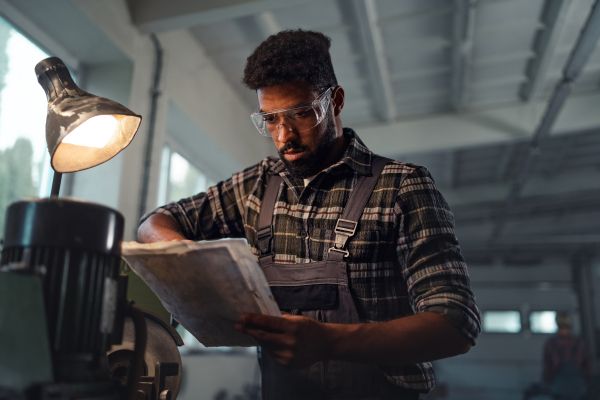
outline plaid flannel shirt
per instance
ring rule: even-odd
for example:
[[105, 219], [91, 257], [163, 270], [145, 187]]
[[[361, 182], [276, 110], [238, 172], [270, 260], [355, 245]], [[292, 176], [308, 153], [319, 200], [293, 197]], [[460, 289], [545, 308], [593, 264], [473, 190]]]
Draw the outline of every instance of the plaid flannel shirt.
[[[382, 322], [427, 311], [445, 315], [474, 345], [481, 328], [481, 316], [471, 289], [467, 269], [454, 233], [454, 217], [426, 168], [417, 165], [394, 161], [386, 165], [360, 219], [356, 232], [349, 240], [346, 247], [350, 254], [347, 258], [350, 288], [362, 322]], [[372, 153], [351, 129], [345, 128], [343, 133], [351, 138], [349, 145], [341, 161], [320, 172], [305, 188], [303, 180], [291, 175], [280, 160], [270, 157], [197, 195], [161, 207], [144, 217], [157, 213], [169, 215], [177, 221], [185, 238], [196, 240], [207, 240], [223, 238], [246, 238], [253, 253], [258, 259], [257, 234], [259, 213], [269, 174], [280, 174], [287, 190], [282, 190], [275, 206], [273, 247], [276, 263], [309, 263], [326, 259], [329, 248], [333, 246], [335, 225], [359, 176], [371, 174]], [[401, 366], [380, 366], [390, 381], [401, 387], [427, 392], [435, 385], [435, 376], [430, 363]]]

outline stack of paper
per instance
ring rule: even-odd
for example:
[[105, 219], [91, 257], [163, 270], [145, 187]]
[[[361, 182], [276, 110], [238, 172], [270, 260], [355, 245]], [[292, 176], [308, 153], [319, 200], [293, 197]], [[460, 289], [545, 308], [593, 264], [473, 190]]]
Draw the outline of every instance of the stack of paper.
[[164, 242], [148, 244], [141, 244], [134, 242], [122, 243], [122, 256], [132, 268], [157, 295], [167, 310], [175, 316], [177, 320], [205, 346], [256, 346], [256, 342], [250, 337], [235, 331], [234, 327], [240, 315], [245, 312], [281, 316], [281, 313], [274, 299], [264, 275], [245, 241], [241, 239], [197, 242]]

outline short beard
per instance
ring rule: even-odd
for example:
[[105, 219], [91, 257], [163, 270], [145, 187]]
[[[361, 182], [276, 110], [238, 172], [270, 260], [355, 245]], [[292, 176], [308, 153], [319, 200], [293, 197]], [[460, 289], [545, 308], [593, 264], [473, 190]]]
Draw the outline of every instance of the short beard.
[[335, 125], [332, 116], [331, 109], [327, 115], [326, 126], [322, 141], [319, 146], [315, 151], [304, 158], [294, 161], [289, 161], [284, 158], [283, 153], [292, 149], [305, 150], [305, 147], [292, 142], [285, 145], [278, 151], [283, 162], [290, 173], [294, 176], [301, 179], [305, 179], [315, 175], [320, 172], [325, 161], [332, 152], [336, 139]]

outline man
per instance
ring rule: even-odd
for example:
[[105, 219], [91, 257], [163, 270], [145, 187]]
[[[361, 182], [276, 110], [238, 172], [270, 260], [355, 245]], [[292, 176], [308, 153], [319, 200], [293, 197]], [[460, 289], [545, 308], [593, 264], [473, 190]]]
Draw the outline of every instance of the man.
[[551, 386], [552, 392], [556, 398], [580, 398], [586, 391], [591, 373], [591, 361], [585, 342], [571, 334], [572, 323], [572, 319], [569, 313], [563, 312], [559, 312], [556, 316], [556, 322], [558, 326], [558, 330], [557, 335], [547, 340], [544, 346], [543, 373], [543, 380]]
[[282, 318], [247, 314], [242, 316], [235, 328], [255, 338], [262, 347], [263, 399], [339, 398], [344, 399], [414, 399], [434, 387], [435, 377], [429, 361], [465, 353], [475, 343], [481, 324], [465, 265], [454, 234], [452, 214], [425, 167], [375, 157], [350, 128], [342, 128], [340, 115], [344, 105], [344, 91], [337, 83], [329, 53], [330, 39], [319, 33], [299, 30], [281, 32], [268, 38], [249, 56], [242, 81], [257, 94], [260, 107], [251, 117], [259, 132], [272, 138], [282, 159], [269, 158], [196, 196], [160, 208], [144, 220], [139, 229], [139, 241], [201, 240], [244, 236], [263, 269], [280, 308], [288, 313]]

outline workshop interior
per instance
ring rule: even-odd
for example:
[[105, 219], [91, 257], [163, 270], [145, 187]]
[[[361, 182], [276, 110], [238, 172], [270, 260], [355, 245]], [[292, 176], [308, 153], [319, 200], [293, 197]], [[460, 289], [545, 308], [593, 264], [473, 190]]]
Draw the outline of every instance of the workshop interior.
[[267, 37], [287, 29], [318, 30], [331, 38], [332, 65], [347, 96], [341, 118], [344, 126], [352, 127], [371, 150], [385, 157], [426, 166], [453, 212], [457, 234], [484, 323], [477, 344], [466, 355], [435, 361], [436, 386], [425, 398], [470, 400], [553, 399], [542, 385], [544, 343], [558, 331], [557, 316], [568, 314], [573, 333], [585, 341], [592, 365], [587, 398], [600, 398], [600, 15], [600, 0], [201, 0], [0, 0], [0, 399], [255, 400], [262, 398], [256, 348], [204, 347], [170, 315], [157, 297], [121, 258], [121, 242], [135, 240], [140, 217], [159, 206], [198, 193], [268, 156], [278, 155], [271, 139], [258, 134], [249, 116], [257, 108], [257, 94], [240, 83], [247, 56]]

